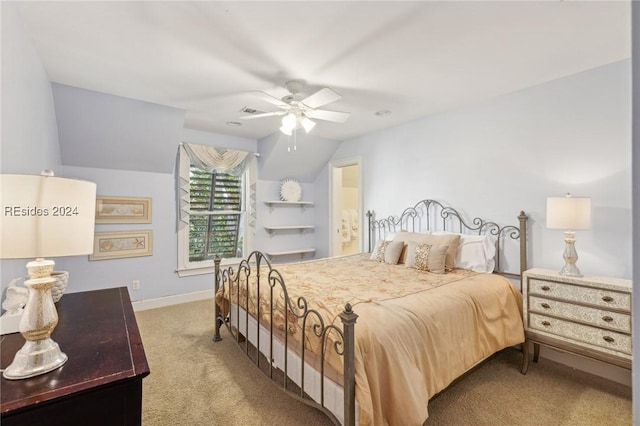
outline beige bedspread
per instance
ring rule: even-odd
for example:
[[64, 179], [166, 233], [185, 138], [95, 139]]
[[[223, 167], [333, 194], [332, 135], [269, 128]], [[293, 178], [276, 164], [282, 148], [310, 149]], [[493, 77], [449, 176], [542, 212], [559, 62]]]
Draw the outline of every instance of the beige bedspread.
[[[284, 278], [290, 297], [304, 295], [310, 306], [320, 312], [326, 322], [341, 326], [338, 316], [348, 301], [359, 316], [356, 326], [355, 370], [356, 374], [356, 398], [360, 408], [359, 419], [360, 425], [420, 425], [428, 418], [427, 404], [428, 400], [481, 360], [501, 349], [524, 342], [520, 293], [508, 280], [500, 276], [457, 270], [441, 275], [368, 260], [368, 255], [349, 256], [275, 266]], [[261, 321], [268, 321], [268, 287], [264, 279], [261, 294]], [[290, 336], [300, 338], [300, 324], [294, 319], [288, 318]], [[275, 326], [284, 329], [283, 305], [277, 304], [279, 313], [274, 320]], [[305, 347], [317, 352], [319, 347], [307, 332], [305, 338]], [[329, 357], [330, 365], [341, 371], [336, 359]], [[255, 299], [249, 302], [251, 313], [256, 314]]]

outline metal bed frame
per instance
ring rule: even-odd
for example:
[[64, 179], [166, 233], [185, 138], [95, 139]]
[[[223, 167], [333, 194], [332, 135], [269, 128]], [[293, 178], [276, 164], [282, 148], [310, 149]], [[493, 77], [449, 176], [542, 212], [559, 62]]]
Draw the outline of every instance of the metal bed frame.
[[[215, 294], [227, 284], [230, 300], [234, 287], [236, 296], [229, 308], [234, 309], [238, 324], [233, 328], [228, 315], [223, 314], [219, 305], [214, 302], [214, 341], [221, 341], [220, 327], [224, 325], [248, 358], [265, 374], [284, 391], [298, 400], [322, 411], [337, 425], [354, 426], [356, 421], [355, 404], [355, 369], [354, 365], [355, 325], [358, 317], [348, 302], [340, 316], [342, 327], [325, 323], [318, 311], [310, 307], [304, 297], [293, 297], [289, 295], [282, 276], [263, 253], [254, 251], [238, 265], [235, 274], [233, 267], [221, 268], [219, 255], [215, 259]], [[432, 199], [425, 199], [404, 210], [400, 216], [391, 216], [377, 220], [373, 211], [367, 211], [369, 230], [368, 248], [370, 253], [376, 240], [384, 237], [386, 233], [402, 230], [417, 232], [436, 230], [480, 235], [489, 234], [496, 236], [496, 265], [494, 273], [518, 279], [526, 269], [527, 236], [526, 231], [527, 215], [522, 211], [518, 217], [519, 225], [501, 226], [493, 222], [476, 217], [468, 224], [457, 210]], [[241, 303], [249, 307], [249, 289], [241, 300], [240, 284], [255, 275], [257, 296], [260, 301], [260, 281], [267, 280], [269, 290], [269, 306], [274, 307], [274, 292], [284, 295], [285, 311], [284, 323], [288, 324], [290, 315], [302, 324], [302, 338], [297, 349], [301, 352], [300, 383], [296, 384], [289, 376], [289, 349], [292, 345], [289, 341], [287, 332], [283, 332], [284, 366], [282, 370], [274, 366], [274, 341], [273, 310], [269, 311], [268, 337], [268, 355], [263, 354], [257, 349], [262, 347], [260, 343], [260, 321], [256, 328], [253, 345], [249, 337], [249, 309], [240, 309]], [[343, 360], [344, 417], [342, 423], [325, 404], [325, 365], [325, 349], [320, 354], [320, 401], [316, 402], [305, 391], [305, 343], [306, 323], [311, 320], [315, 322], [310, 332], [321, 340], [323, 349], [329, 335], [333, 333], [334, 343], [332, 348]], [[506, 238], [519, 241], [520, 262], [520, 274], [507, 272], [500, 269], [501, 258], [504, 254], [504, 242]], [[528, 358], [528, 346], [523, 344], [523, 357]], [[240, 331], [240, 315], [244, 315], [244, 328]], [[258, 303], [256, 317], [261, 318], [260, 303]], [[267, 266], [268, 272], [261, 271], [261, 266]]]

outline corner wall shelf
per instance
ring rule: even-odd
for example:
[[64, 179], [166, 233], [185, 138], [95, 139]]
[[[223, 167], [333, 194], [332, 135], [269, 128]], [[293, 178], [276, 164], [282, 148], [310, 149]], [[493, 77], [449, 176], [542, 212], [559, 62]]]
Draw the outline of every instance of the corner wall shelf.
[[300, 248], [302, 249], [289, 250], [285, 251], [267, 252], [265, 253], [270, 257], [283, 256], [287, 255], [296, 254], [300, 254], [301, 258], [301, 260], [304, 259], [304, 255], [308, 253], [314, 253], [316, 249], [312, 248]]
[[264, 228], [269, 232], [270, 236], [273, 236], [274, 232], [281, 230], [299, 230], [301, 235], [302, 235], [306, 232], [305, 231], [313, 229], [315, 227], [312, 225], [301, 225], [297, 226], [265, 226]]
[[302, 210], [309, 206], [313, 206], [313, 202], [303, 201], [299, 201], [295, 202], [287, 201], [273, 200], [271, 201], [264, 201], [264, 203], [270, 207], [270, 212], [272, 212], [274, 207], [277, 206], [300, 206]]
[[[314, 225], [297, 225], [283, 224], [285, 225], [265, 226], [263, 227], [269, 234], [272, 237], [279, 232], [284, 234], [288, 231], [294, 230], [299, 230], [300, 236], [304, 235], [306, 231], [311, 231], [315, 228]], [[287, 208], [292, 206], [301, 208], [301, 216], [304, 212], [306, 207], [313, 208], [313, 202], [307, 201], [294, 201], [268, 200], [263, 202], [270, 207], [270, 212], [273, 212], [274, 208]], [[299, 254], [301, 262], [305, 257], [307, 255], [313, 257], [316, 249], [311, 247], [304, 247], [302, 248], [293, 248], [282, 251], [271, 251], [265, 250], [267, 256], [271, 258], [279, 256], [283, 256]], [[287, 238], [291, 237], [291, 235], [282, 235], [282, 237]], [[295, 246], [296, 244], [290, 244]]]

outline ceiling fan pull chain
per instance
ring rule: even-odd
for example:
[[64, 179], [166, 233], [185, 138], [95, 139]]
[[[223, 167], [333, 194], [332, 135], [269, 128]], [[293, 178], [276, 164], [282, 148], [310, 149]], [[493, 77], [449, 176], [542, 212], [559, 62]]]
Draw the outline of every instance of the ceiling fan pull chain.
[[295, 128], [293, 131], [293, 151], [296, 151], [297, 147], [297, 131]]

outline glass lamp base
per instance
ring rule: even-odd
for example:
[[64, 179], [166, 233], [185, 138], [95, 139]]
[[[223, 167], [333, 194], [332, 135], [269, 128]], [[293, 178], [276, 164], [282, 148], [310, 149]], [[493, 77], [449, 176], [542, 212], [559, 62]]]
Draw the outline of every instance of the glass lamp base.
[[575, 231], [565, 231], [565, 248], [563, 256], [565, 262], [564, 266], [559, 273], [564, 276], [583, 277], [576, 265], [578, 259], [578, 255], [575, 248]]
[[51, 289], [57, 280], [50, 275], [55, 265], [54, 261], [38, 258], [36, 260], [28, 263], [27, 267], [30, 278], [23, 283], [29, 291], [27, 301], [20, 320], [19, 329], [26, 342], [16, 354], [13, 361], [3, 372], [3, 377], [10, 380], [28, 378], [49, 372], [63, 365], [68, 359], [67, 355], [61, 352], [59, 345], [51, 339], [51, 335], [58, 322], [58, 317], [51, 293]]
[[581, 277], [583, 276], [575, 264], [572, 264], [566, 263], [559, 273], [564, 276]]
[[61, 351], [58, 344], [50, 338], [34, 341], [26, 341], [22, 348], [16, 354], [12, 363], [3, 371], [3, 377], [10, 380], [24, 379], [46, 373], [55, 369], [63, 365], [68, 359], [67, 355]]

